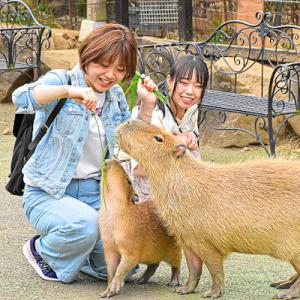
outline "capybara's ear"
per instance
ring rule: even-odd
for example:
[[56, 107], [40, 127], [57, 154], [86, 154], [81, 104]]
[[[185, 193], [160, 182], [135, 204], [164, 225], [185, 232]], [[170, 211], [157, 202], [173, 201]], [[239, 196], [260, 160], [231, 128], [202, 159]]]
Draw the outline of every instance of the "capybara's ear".
[[181, 143], [182, 144], [177, 144], [173, 150], [174, 157], [177, 158], [178, 158], [184, 155], [186, 151], [187, 147], [186, 145]]

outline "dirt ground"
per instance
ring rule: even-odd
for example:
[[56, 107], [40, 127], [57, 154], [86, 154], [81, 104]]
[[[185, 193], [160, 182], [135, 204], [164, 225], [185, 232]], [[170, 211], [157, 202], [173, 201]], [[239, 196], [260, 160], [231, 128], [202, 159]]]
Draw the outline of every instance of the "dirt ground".
[[[38, 277], [22, 255], [22, 246], [35, 232], [23, 214], [21, 197], [9, 195], [4, 188], [7, 178], [14, 139], [12, 135], [3, 135], [7, 127], [11, 131], [14, 112], [13, 106], [8, 104], [0, 105], [0, 232], [1, 236], [0, 243], [1, 254], [0, 259], [0, 299], [68, 299], [72, 300], [77, 299], [99, 299], [99, 292], [105, 288], [106, 283], [80, 273], [78, 280], [71, 284], [53, 283], [44, 281]], [[269, 287], [269, 282], [287, 277], [293, 270], [287, 263], [263, 256], [233, 254], [225, 262], [226, 286], [226, 292], [222, 299], [227, 300], [252, 300], [269, 299], [277, 291]], [[184, 296], [175, 295], [174, 289], [166, 286], [170, 275], [169, 267], [163, 263], [148, 284], [144, 285], [128, 284], [123, 288], [120, 295], [113, 299], [152, 300], [179, 299], [192, 300], [201, 298], [200, 294], [210, 287], [210, 279], [206, 268], [195, 294]], [[240, 149], [225, 149], [203, 148], [203, 158], [224, 163], [228, 161], [238, 161], [260, 157], [265, 155], [258, 147]], [[296, 147], [297, 143], [293, 142], [280, 146], [280, 155], [293, 159], [300, 159], [300, 147]], [[181, 273], [181, 282], [187, 279], [187, 264], [183, 263]]]

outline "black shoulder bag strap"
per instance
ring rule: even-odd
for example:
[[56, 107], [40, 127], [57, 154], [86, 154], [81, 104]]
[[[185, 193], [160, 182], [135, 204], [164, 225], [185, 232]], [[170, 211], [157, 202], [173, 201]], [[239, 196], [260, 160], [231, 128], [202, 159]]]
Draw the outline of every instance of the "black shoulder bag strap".
[[[40, 141], [44, 136], [47, 132], [51, 124], [54, 120], [56, 116], [64, 105], [67, 99], [68, 98], [63, 98], [62, 100], [61, 98], [55, 107], [52, 111], [45, 123], [43, 123], [38, 133], [34, 139], [29, 143], [28, 148], [29, 152], [27, 156], [29, 158], [32, 154]], [[71, 80], [69, 76], [68, 77], [68, 82], [69, 86], [71, 84]]]

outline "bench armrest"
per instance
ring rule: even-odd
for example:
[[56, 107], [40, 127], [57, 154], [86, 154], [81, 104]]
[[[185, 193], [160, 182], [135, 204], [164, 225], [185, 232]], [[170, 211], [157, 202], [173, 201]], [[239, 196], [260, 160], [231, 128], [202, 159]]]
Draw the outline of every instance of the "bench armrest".
[[295, 112], [300, 110], [300, 62], [294, 62], [292, 63], [281, 64], [276, 66], [272, 73], [270, 80], [269, 86], [268, 99], [268, 111], [277, 114], [281, 114], [284, 110], [288, 102], [295, 104]]

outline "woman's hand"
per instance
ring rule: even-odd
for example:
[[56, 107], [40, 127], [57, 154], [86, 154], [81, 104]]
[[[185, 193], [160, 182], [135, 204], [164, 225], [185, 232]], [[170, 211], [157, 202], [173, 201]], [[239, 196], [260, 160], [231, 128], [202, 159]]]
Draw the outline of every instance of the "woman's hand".
[[67, 93], [69, 98], [70, 97], [74, 99], [77, 103], [81, 104], [91, 111], [95, 111], [96, 109], [97, 102], [97, 98], [92, 88], [91, 87], [85, 88], [87, 87], [83, 87], [69, 86], [68, 84], [67, 89]]
[[156, 95], [152, 92], [156, 89], [157, 89], [157, 85], [154, 82], [149, 76], [145, 76], [145, 74], [142, 74], [143, 81], [140, 80], [138, 83], [137, 90], [137, 92], [141, 99], [142, 103], [146, 106], [152, 107], [153, 108], [155, 106], [157, 99]]
[[140, 97], [141, 98], [141, 102], [139, 110], [139, 114], [140, 118], [146, 122], [150, 123], [152, 115], [152, 112], [155, 106], [157, 101], [157, 97], [156, 96], [153, 92], [157, 87], [157, 86], [154, 82], [149, 76], [145, 76], [145, 74], [142, 74], [142, 76], [143, 80], [138, 82], [137, 89], [137, 93]]
[[189, 150], [193, 151], [197, 149], [198, 147], [197, 142], [197, 138], [195, 134], [191, 131], [187, 132], [177, 133], [172, 133], [178, 136], [181, 142], [185, 144]]

